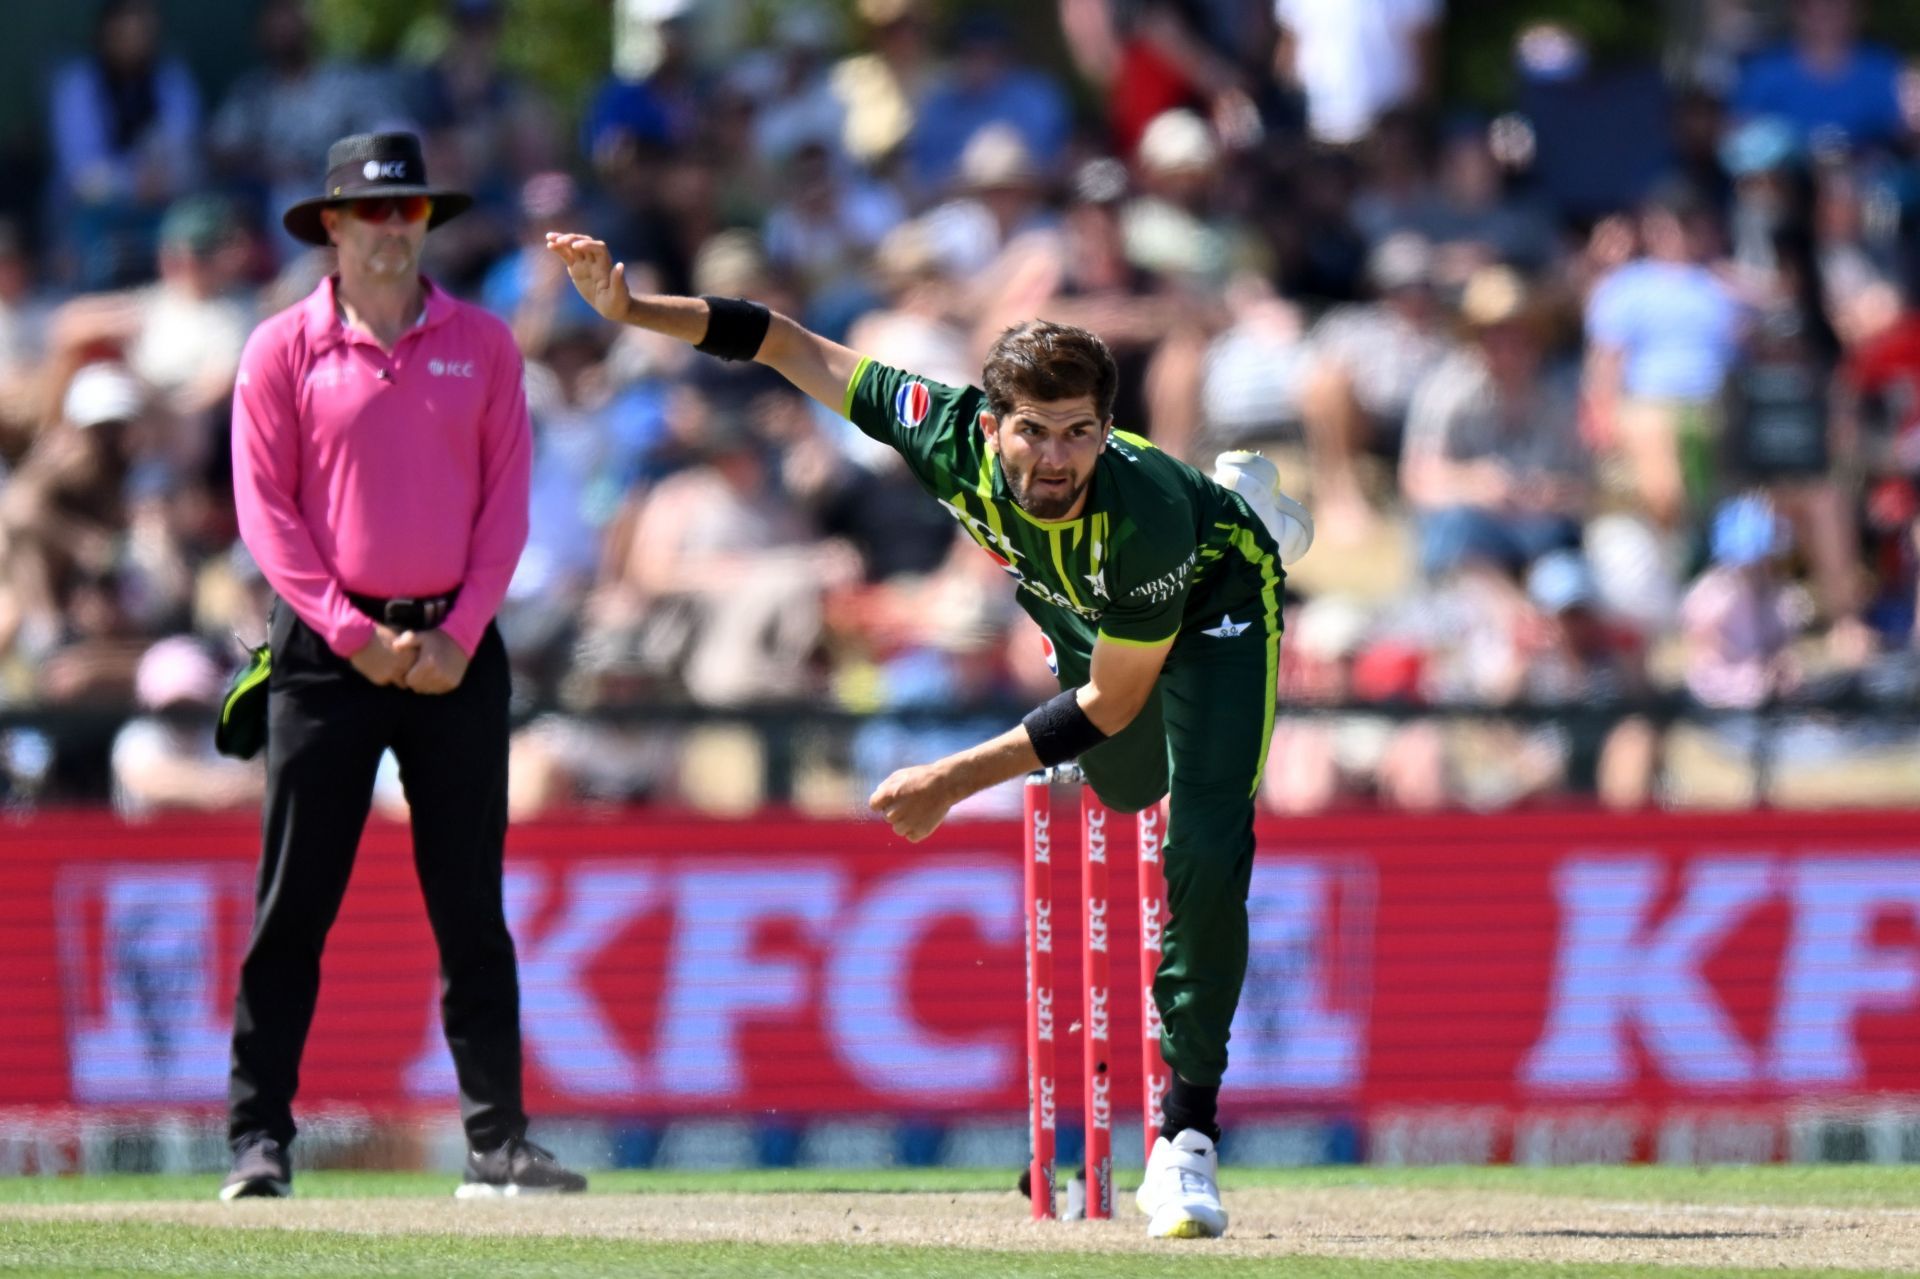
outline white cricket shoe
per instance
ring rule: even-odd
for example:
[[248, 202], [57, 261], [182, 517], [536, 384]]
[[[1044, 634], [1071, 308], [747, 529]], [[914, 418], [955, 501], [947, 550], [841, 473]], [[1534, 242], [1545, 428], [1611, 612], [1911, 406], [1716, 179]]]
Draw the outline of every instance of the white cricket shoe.
[[1314, 524], [1311, 516], [1304, 506], [1280, 489], [1277, 469], [1269, 459], [1255, 452], [1232, 450], [1218, 455], [1212, 477], [1216, 483], [1241, 495], [1262, 520], [1278, 545], [1282, 565], [1290, 566], [1306, 554], [1314, 540]]
[[1149, 1217], [1148, 1232], [1149, 1238], [1212, 1238], [1224, 1235], [1229, 1218], [1220, 1200], [1217, 1183], [1217, 1156], [1214, 1144], [1205, 1134], [1186, 1128], [1171, 1140], [1162, 1135], [1156, 1140], [1135, 1204]]

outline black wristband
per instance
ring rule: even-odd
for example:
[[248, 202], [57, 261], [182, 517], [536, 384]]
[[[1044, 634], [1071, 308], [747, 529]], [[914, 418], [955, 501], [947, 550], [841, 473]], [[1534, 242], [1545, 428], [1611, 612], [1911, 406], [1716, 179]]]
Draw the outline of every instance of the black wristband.
[[710, 310], [706, 335], [695, 347], [699, 351], [729, 361], [752, 360], [761, 348], [770, 325], [771, 311], [762, 304], [739, 298], [704, 296], [703, 300]]
[[1022, 720], [1042, 767], [1050, 767], [1076, 759], [1086, 751], [1108, 739], [1108, 735], [1095, 726], [1080, 706], [1075, 689], [1068, 689], [1028, 713]]

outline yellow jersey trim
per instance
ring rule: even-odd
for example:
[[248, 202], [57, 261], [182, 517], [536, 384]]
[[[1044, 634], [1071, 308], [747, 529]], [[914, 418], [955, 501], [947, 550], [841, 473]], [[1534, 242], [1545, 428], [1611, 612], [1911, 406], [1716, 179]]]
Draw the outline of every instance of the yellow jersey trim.
[[1114, 636], [1102, 629], [1096, 632], [1097, 640], [1128, 647], [1143, 648], [1154, 648], [1171, 645], [1180, 633], [1179, 629], [1161, 639], [1153, 640], [1140, 640]]
[[871, 357], [861, 356], [853, 372], [849, 378], [843, 398], [842, 416], [851, 420], [854, 397], [864, 375], [873, 362]]

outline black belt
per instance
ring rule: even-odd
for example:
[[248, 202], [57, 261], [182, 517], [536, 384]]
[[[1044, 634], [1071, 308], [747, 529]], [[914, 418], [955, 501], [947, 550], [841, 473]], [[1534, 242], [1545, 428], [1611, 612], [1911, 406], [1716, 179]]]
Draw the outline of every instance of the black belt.
[[384, 598], [348, 593], [347, 597], [354, 606], [369, 617], [397, 630], [426, 630], [438, 627], [446, 618], [459, 594], [457, 586], [453, 591], [433, 596]]

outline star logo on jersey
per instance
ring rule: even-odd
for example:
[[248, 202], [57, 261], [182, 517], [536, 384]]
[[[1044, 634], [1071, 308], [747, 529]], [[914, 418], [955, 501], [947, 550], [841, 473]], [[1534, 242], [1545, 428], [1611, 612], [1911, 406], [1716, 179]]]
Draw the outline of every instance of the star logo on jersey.
[[1218, 638], [1230, 638], [1238, 636], [1249, 628], [1252, 622], [1243, 622], [1237, 623], [1227, 614], [1223, 614], [1222, 622], [1218, 627], [1205, 629], [1201, 633], [1208, 636]]
[[1099, 598], [1110, 598], [1104, 579], [1104, 567], [1082, 576], [1089, 584], [1094, 595]]
[[914, 429], [926, 419], [931, 407], [931, 395], [925, 383], [916, 380], [905, 383], [897, 390], [894, 399], [894, 409], [897, 421], [903, 429]]

